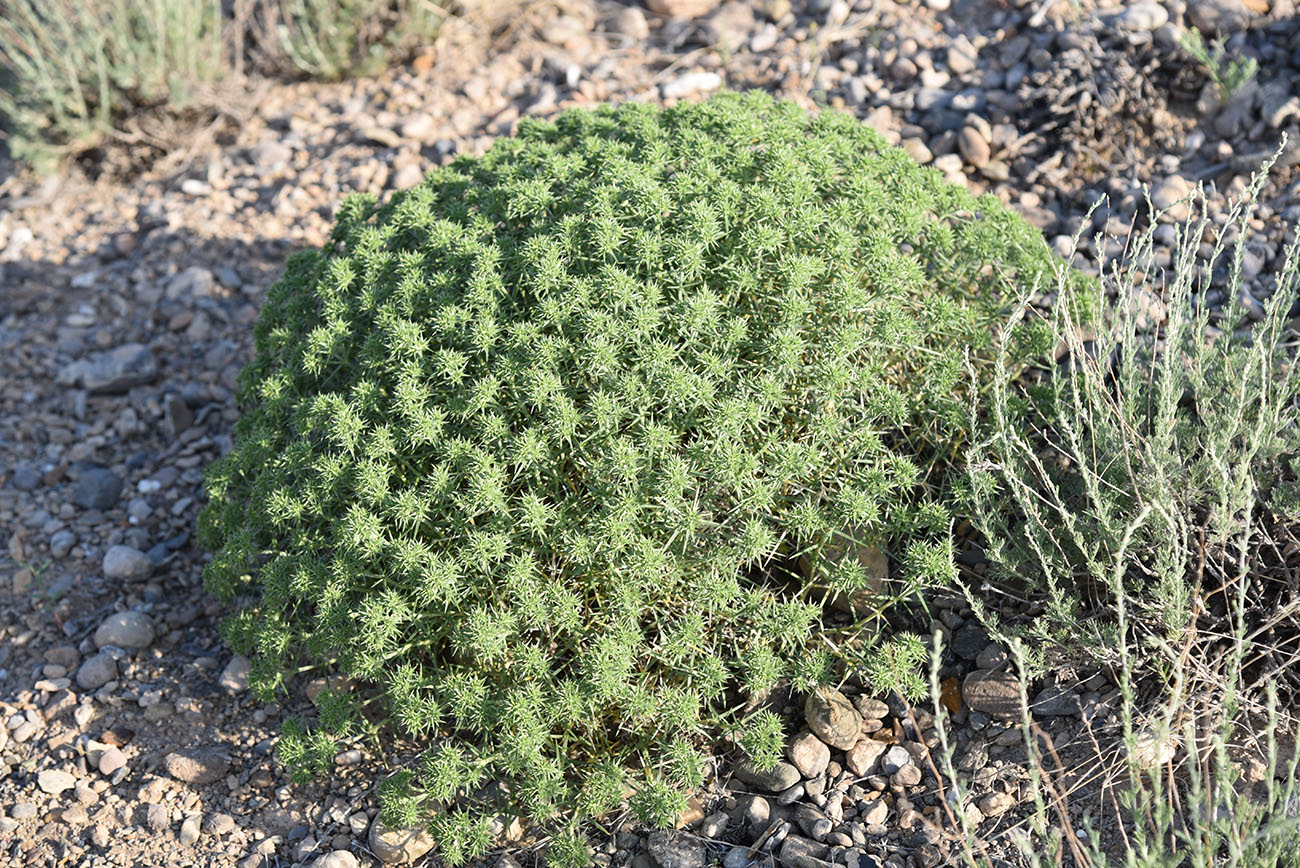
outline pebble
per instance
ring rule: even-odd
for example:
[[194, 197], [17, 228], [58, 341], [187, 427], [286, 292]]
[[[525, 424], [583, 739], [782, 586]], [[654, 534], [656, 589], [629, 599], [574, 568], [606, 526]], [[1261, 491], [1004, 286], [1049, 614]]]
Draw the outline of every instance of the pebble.
[[98, 769], [100, 773], [106, 776], [111, 776], [119, 769], [124, 768], [127, 764], [127, 758], [123, 752], [118, 748], [114, 746], [110, 746], [101, 754], [98, 763]]
[[10, 815], [13, 819], [21, 821], [35, 818], [38, 814], [38, 808], [34, 803], [26, 802], [14, 804], [10, 810]]
[[1020, 714], [1020, 702], [1019, 683], [1015, 676], [1008, 673], [976, 670], [968, 674], [962, 684], [962, 697], [966, 705], [974, 710], [984, 712], [997, 717], [1014, 717]]
[[649, 36], [649, 27], [645, 16], [641, 9], [635, 6], [621, 6], [614, 20], [613, 32], [622, 36], [632, 42], [641, 42]]
[[680, 99], [685, 97], [717, 90], [722, 86], [723, 81], [720, 75], [711, 71], [696, 71], [683, 74], [672, 80], [661, 85], [661, 94], [664, 99]]
[[693, 19], [706, 14], [717, 6], [717, 0], [649, 0], [647, 7], [654, 13], [661, 16], [678, 19]]
[[744, 815], [746, 824], [755, 831], [765, 828], [771, 818], [771, 808], [768, 800], [760, 796], [750, 796], [743, 804]]
[[157, 831], [161, 831], [167, 829], [170, 825], [170, 815], [167, 807], [159, 803], [149, 804], [146, 813], [145, 822], [148, 827]]
[[718, 811], [706, 817], [701, 825], [700, 832], [703, 837], [711, 839], [716, 839], [725, 833], [729, 820], [728, 814], [723, 811]]
[[1078, 696], [1066, 687], [1059, 685], [1049, 685], [1038, 692], [1030, 702], [1030, 708], [1032, 713], [1043, 716], [1057, 716], [1078, 715], [1081, 711], [1081, 705]]
[[123, 545], [114, 545], [109, 548], [103, 557], [102, 568], [105, 578], [114, 581], [139, 581], [147, 578], [153, 573], [154, 564], [146, 554], [134, 548]]
[[310, 868], [357, 868], [358, 862], [355, 856], [347, 850], [336, 850], [319, 857], [310, 864]]
[[864, 777], [875, 772], [878, 760], [886, 750], [887, 746], [882, 742], [869, 738], [864, 738], [855, 744], [853, 748], [846, 752], [846, 765], [852, 773], [859, 777]]
[[90, 394], [114, 394], [126, 392], [133, 387], [150, 383], [158, 374], [158, 364], [152, 352], [146, 347], [137, 343], [129, 343], [97, 356], [87, 362], [79, 363], [79, 382]]
[[792, 740], [787, 750], [787, 756], [805, 778], [815, 778], [823, 773], [830, 761], [830, 749], [811, 732], [802, 732]]
[[880, 760], [880, 769], [885, 774], [892, 774], [911, 762], [912, 758], [910, 753], [902, 745], [895, 745], [888, 748]]
[[182, 823], [178, 835], [178, 840], [181, 845], [185, 846], [189, 846], [197, 842], [200, 836], [200, 815], [195, 814], [186, 817]]
[[1190, 196], [1193, 187], [1186, 179], [1179, 175], [1170, 175], [1154, 186], [1150, 192], [1151, 204], [1159, 211], [1167, 211], [1163, 218], [1167, 221], [1180, 222], [1185, 221], [1190, 214], [1190, 203], [1182, 201]]
[[970, 126], [964, 126], [958, 131], [957, 142], [959, 150], [966, 162], [977, 168], [981, 168], [987, 164], [991, 156], [989, 143], [981, 132]]
[[786, 762], [779, 762], [771, 770], [761, 771], [747, 758], [742, 758], [734, 766], [733, 773], [739, 780], [765, 792], [777, 793], [794, 785], [801, 780], [800, 771], [793, 765]]
[[101, 468], [89, 468], [82, 471], [74, 489], [73, 502], [84, 509], [105, 510], [111, 508], [117, 501], [123, 489], [123, 480], [109, 469]]
[[224, 668], [219, 678], [220, 686], [233, 693], [239, 693], [248, 689], [248, 678], [251, 667], [250, 661], [242, 655], [235, 654]]
[[129, 649], [139, 649], [147, 647], [153, 642], [155, 635], [153, 624], [149, 617], [138, 611], [130, 610], [109, 615], [100, 625], [94, 635], [94, 643], [99, 647], [111, 646]]
[[38, 774], [38, 785], [41, 790], [48, 794], [56, 795], [75, 786], [76, 780], [72, 774], [61, 770], [44, 770]]
[[1014, 797], [1008, 793], [1002, 792], [992, 792], [980, 799], [978, 806], [981, 812], [987, 817], [991, 817], [999, 815], [1015, 805], [1016, 801]]
[[1115, 24], [1122, 29], [1137, 32], [1150, 32], [1158, 29], [1168, 22], [1169, 15], [1164, 6], [1152, 0], [1141, 0], [1128, 6], [1115, 18]]
[[705, 845], [697, 836], [677, 831], [658, 831], [650, 834], [647, 840], [647, 849], [652, 858], [660, 868], [705, 868], [708, 864], [708, 852]]
[[235, 830], [236, 824], [232, 816], [225, 813], [213, 813], [206, 816], [203, 822], [203, 831], [207, 834], [214, 837], [224, 837]]
[[167, 773], [177, 780], [193, 784], [209, 784], [224, 778], [230, 769], [231, 759], [228, 748], [220, 744], [210, 744], [191, 748], [183, 748], [167, 755], [164, 762]]
[[737, 846], [729, 849], [723, 859], [723, 868], [746, 868], [752, 863], [749, 854], [749, 848], [742, 846]]
[[64, 529], [57, 532], [52, 535], [49, 542], [49, 546], [52, 557], [56, 559], [61, 559], [67, 556], [76, 542], [76, 535], [72, 531]]
[[77, 670], [75, 677], [76, 682], [83, 690], [90, 691], [96, 690], [117, 677], [117, 663], [110, 655], [103, 653], [98, 653], [86, 659]]
[[839, 750], [846, 750], [854, 746], [861, 732], [862, 718], [848, 698], [837, 690], [825, 687], [819, 687], [809, 694], [804, 707], [805, 720], [810, 730], [824, 743]]
[[424, 828], [391, 829], [379, 822], [371, 823], [368, 839], [369, 850], [383, 863], [392, 864], [404, 861], [412, 862], [426, 854], [433, 847], [433, 839]]
[[891, 776], [891, 785], [902, 787], [909, 787], [918, 785], [921, 781], [923, 776], [921, 769], [911, 762], [898, 768]]
[[1187, 19], [1190, 24], [1208, 35], [1218, 33], [1233, 33], [1248, 27], [1256, 17], [1256, 13], [1249, 8], [1246, 0], [1188, 0], [1186, 14]]

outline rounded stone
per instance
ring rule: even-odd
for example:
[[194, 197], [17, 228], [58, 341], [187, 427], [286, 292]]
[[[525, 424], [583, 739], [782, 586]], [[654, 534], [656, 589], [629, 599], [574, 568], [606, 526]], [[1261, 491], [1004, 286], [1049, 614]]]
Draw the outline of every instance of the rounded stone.
[[108, 747], [101, 755], [99, 759], [98, 766], [99, 771], [106, 776], [110, 776], [119, 769], [127, 766], [127, 758], [123, 752], [116, 747]]
[[98, 653], [86, 659], [77, 670], [75, 678], [79, 687], [86, 691], [96, 690], [117, 677], [117, 663], [110, 655], [102, 653]]
[[865, 738], [856, 743], [846, 754], [846, 764], [850, 771], [859, 777], [865, 777], [875, 772], [877, 761], [885, 751], [887, 747], [884, 743], [870, 738]]
[[94, 640], [97, 647], [112, 646], [131, 649], [141, 649], [149, 646], [155, 638], [154, 626], [148, 616], [136, 611], [124, 611], [108, 616], [101, 624], [94, 634]]
[[104, 578], [115, 581], [136, 581], [146, 579], [153, 573], [154, 564], [146, 554], [132, 547], [121, 545], [114, 545], [105, 553], [102, 563]]
[[391, 829], [377, 821], [371, 824], [368, 839], [369, 850], [384, 864], [395, 864], [414, 861], [427, 853], [433, 847], [433, 839], [424, 828]]
[[811, 693], [805, 703], [804, 712], [808, 727], [819, 739], [831, 747], [846, 751], [856, 743], [861, 732], [862, 718], [847, 697], [837, 690], [821, 686]]
[[777, 793], [794, 785], [801, 780], [800, 772], [794, 765], [784, 762], [777, 763], [772, 769], [760, 770], [746, 757], [735, 764], [732, 772], [739, 780], [765, 792]]
[[830, 751], [827, 745], [810, 732], [803, 732], [794, 738], [788, 747], [787, 754], [790, 760], [798, 769], [804, 778], [815, 778], [824, 772], [830, 760]]
[[66, 771], [58, 770], [44, 770], [38, 774], [38, 785], [41, 790], [48, 794], [56, 795], [74, 787], [76, 783], [75, 777]]
[[335, 850], [318, 858], [310, 863], [310, 868], [357, 868], [358, 862], [356, 858], [352, 853], [345, 850]]
[[229, 751], [224, 745], [215, 744], [189, 748], [184, 748], [167, 755], [164, 761], [164, 766], [171, 777], [186, 783], [203, 785], [212, 783], [225, 777], [230, 769], [231, 761]]

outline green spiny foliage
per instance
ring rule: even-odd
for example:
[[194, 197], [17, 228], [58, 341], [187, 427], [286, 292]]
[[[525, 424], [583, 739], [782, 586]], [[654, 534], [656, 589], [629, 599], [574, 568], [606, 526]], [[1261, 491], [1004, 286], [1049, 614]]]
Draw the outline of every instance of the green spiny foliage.
[[[992, 197], [972, 198], [843, 113], [815, 115], [754, 92], [661, 110], [638, 104], [563, 113], [554, 123], [530, 120], [480, 158], [462, 157], [383, 205], [360, 195], [346, 199], [326, 249], [293, 256], [256, 325], [257, 356], [242, 374], [235, 451], [211, 467], [200, 538], [215, 554], [205, 581], [221, 598], [241, 600], [226, 633], [254, 662], [252, 685], [263, 698], [280, 691], [305, 660], [377, 686], [379, 694], [349, 704], [331, 698], [314, 729], [286, 732], [284, 756], [311, 769], [326, 766], [329, 741], [361, 738], [376, 720], [429, 747], [423, 762], [386, 786], [385, 816], [395, 822], [443, 812], [431, 826], [448, 860], [471, 859], [487, 846], [475, 820], [498, 808], [563, 827], [554, 856], [560, 865], [583, 860], [573, 823], [629, 803], [646, 822], [669, 823], [685, 789], [700, 783], [705, 749], [724, 732], [737, 732], [733, 711], [786, 678], [804, 690], [857, 662], [829, 656], [822, 638], [824, 589], [864, 590], [871, 577], [820, 552], [847, 537], [888, 547], [909, 540], [903, 567], [913, 584], [941, 580], [952, 570], [945, 536], [959, 493], [948, 484], [966, 435], [964, 360], [990, 358], [996, 321], [1051, 266], [1040, 236]], [[761, 715], [740, 727], [741, 743], [767, 761], [781, 723]], [[810, 553], [814, 577], [764, 568]]]

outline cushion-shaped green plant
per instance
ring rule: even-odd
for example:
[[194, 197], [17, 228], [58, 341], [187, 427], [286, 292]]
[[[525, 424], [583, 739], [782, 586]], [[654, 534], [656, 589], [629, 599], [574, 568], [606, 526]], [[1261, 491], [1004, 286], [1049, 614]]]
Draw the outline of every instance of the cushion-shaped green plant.
[[[205, 577], [214, 593], [241, 601], [226, 633], [254, 662], [251, 684], [269, 697], [307, 663], [378, 687], [374, 694], [326, 691], [313, 728], [289, 727], [281, 754], [299, 769], [327, 767], [340, 743], [390, 727], [426, 747], [422, 762], [388, 780], [383, 791], [386, 823], [429, 817], [444, 859], [463, 862], [488, 847], [486, 818], [501, 810], [545, 822], [601, 817], [627, 800], [645, 822], [669, 823], [702, 775], [704, 752], [731, 725], [759, 763], [775, 762], [780, 724], [767, 712], [740, 721], [736, 708], [784, 679], [805, 690], [863, 664], [850, 628], [826, 639], [825, 588], [849, 593], [871, 585], [857, 557], [812, 557], [812, 577], [769, 568], [853, 539], [889, 548], [912, 581], [940, 578], [952, 570], [944, 539], [954, 506], [951, 470], [963, 444], [966, 358], [977, 365], [1009, 300], [1052, 266], [1041, 237], [992, 197], [972, 198], [841, 112], [808, 113], [754, 92], [664, 110], [638, 104], [563, 113], [555, 122], [527, 120], [480, 158], [462, 156], [380, 207], [372, 197], [348, 197], [326, 248], [293, 256], [256, 325], [257, 356], [242, 374], [235, 450], [210, 469], [201, 540], [216, 553]], [[582, 848], [563, 834], [551, 857], [572, 862]]]

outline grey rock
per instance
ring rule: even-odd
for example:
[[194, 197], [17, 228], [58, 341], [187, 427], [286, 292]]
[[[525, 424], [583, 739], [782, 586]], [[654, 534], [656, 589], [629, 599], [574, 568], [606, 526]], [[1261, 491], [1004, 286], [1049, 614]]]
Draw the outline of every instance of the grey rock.
[[168, 280], [164, 293], [167, 299], [184, 301], [212, 295], [216, 286], [216, 281], [212, 272], [208, 269], [197, 266], [192, 266], [181, 271]]
[[780, 849], [780, 858], [782, 862], [795, 868], [820, 868], [825, 864], [825, 857], [829, 854], [829, 849], [826, 845], [795, 835], [787, 835]]
[[167, 829], [170, 825], [170, 815], [167, 807], [159, 803], [155, 803], [149, 805], [146, 811], [145, 818], [145, 824], [150, 828], [156, 831], [161, 831]]
[[47, 794], [56, 795], [75, 787], [76, 779], [72, 774], [61, 770], [43, 770], [38, 775], [38, 787]]
[[102, 567], [105, 578], [114, 581], [138, 581], [148, 578], [154, 572], [154, 564], [146, 554], [132, 547], [121, 545], [114, 545], [108, 549], [103, 558]]
[[75, 679], [79, 687], [87, 691], [96, 690], [117, 677], [117, 663], [109, 654], [99, 653], [86, 659], [77, 670]]
[[125, 392], [135, 386], [147, 384], [156, 378], [158, 371], [157, 362], [153, 354], [146, 346], [136, 343], [129, 343], [98, 355], [86, 362], [78, 363], [80, 372], [79, 383], [92, 394], [112, 394]]
[[830, 749], [811, 732], [802, 732], [792, 740], [787, 750], [787, 756], [805, 778], [813, 778], [823, 774], [830, 760]]
[[771, 818], [771, 808], [768, 800], [760, 796], [750, 796], [741, 802], [743, 809], [746, 824], [756, 832], [765, 828]]
[[729, 820], [728, 814], [724, 811], [718, 811], [706, 817], [701, 824], [700, 832], [703, 837], [713, 839], [719, 838], [726, 830]]
[[854, 706], [865, 720], [883, 720], [889, 713], [889, 706], [884, 701], [860, 694], [854, 698]]
[[1031, 713], [1043, 716], [1057, 716], [1078, 715], [1081, 711], [1081, 705], [1078, 696], [1069, 689], [1060, 685], [1049, 685], [1035, 695], [1030, 704]]
[[800, 781], [801, 775], [796, 767], [786, 762], [779, 762], [771, 770], [760, 770], [747, 758], [743, 758], [734, 765], [733, 772], [738, 779], [762, 791], [775, 793], [794, 785]]
[[1151, 0], [1140, 0], [1126, 8], [1114, 18], [1114, 23], [1118, 28], [1133, 32], [1152, 32], [1163, 26], [1169, 19], [1168, 11], [1160, 4]]
[[100, 773], [106, 776], [111, 776], [119, 769], [124, 768], [127, 764], [127, 759], [124, 753], [118, 747], [110, 746], [100, 755], [97, 766]]
[[968, 674], [962, 684], [962, 696], [967, 706], [976, 711], [984, 712], [995, 717], [1016, 717], [1020, 714], [1019, 684], [1015, 676], [1004, 672], [992, 672], [984, 670], [975, 670]]
[[975, 660], [981, 651], [989, 642], [988, 632], [976, 621], [972, 620], [964, 624], [953, 633], [951, 643], [953, 653], [964, 660]]
[[170, 776], [182, 782], [201, 785], [213, 783], [225, 777], [230, 770], [231, 758], [227, 747], [220, 744], [211, 744], [190, 748], [183, 748], [167, 755], [164, 761], [164, 767]]
[[243, 655], [235, 654], [223, 670], [219, 678], [219, 684], [224, 688], [234, 693], [239, 693], [248, 689], [248, 678], [251, 667], [250, 661]]
[[51, 554], [55, 559], [61, 559], [67, 556], [76, 542], [76, 534], [69, 530], [63, 529], [53, 534], [49, 541], [49, 546]]
[[10, 810], [10, 816], [16, 820], [25, 820], [35, 818], [38, 814], [38, 808], [34, 803], [26, 802], [14, 804]]
[[358, 862], [356, 858], [351, 852], [344, 850], [335, 850], [329, 853], [319, 857], [310, 863], [310, 868], [357, 868]]
[[1206, 33], [1232, 33], [1246, 28], [1258, 17], [1243, 0], [1191, 0], [1187, 3], [1186, 18], [1191, 25]]
[[887, 749], [880, 761], [880, 770], [886, 774], [892, 774], [904, 766], [911, 763], [911, 755], [902, 745], [895, 745]]
[[401, 862], [412, 862], [426, 854], [433, 847], [433, 840], [425, 828], [391, 829], [377, 821], [371, 824], [368, 839], [369, 850], [384, 864], [395, 864]]
[[183, 846], [189, 846], [196, 843], [200, 836], [200, 815], [195, 814], [185, 818], [178, 833], [178, 842]]
[[214, 837], [222, 837], [229, 834], [235, 830], [236, 826], [234, 819], [229, 814], [221, 813], [213, 813], [205, 816], [203, 823], [203, 831], [207, 834]]
[[740, 48], [748, 39], [755, 26], [756, 20], [751, 4], [737, 0], [728, 0], [701, 22], [701, 31], [705, 42], [733, 52]]
[[978, 654], [975, 661], [978, 669], [989, 670], [1001, 669], [1009, 660], [1007, 653], [998, 643], [990, 642]]
[[650, 834], [647, 840], [647, 849], [659, 868], [704, 868], [708, 863], [708, 852], [703, 842], [693, 835], [676, 831], [660, 831]]
[[723, 79], [715, 72], [702, 70], [685, 73], [661, 85], [661, 93], [664, 99], [678, 99], [697, 94], [715, 91], [723, 85]]
[[148, 647], [155, 639], [155, 631], [151, 620], [145, 614], [132, 610], [109, 615], [100, 625], [93, 636], [97, 647], [113, 646], [118, 648], [137, 649]]
[[75, 504], [85, 509], [105, 510], [113, 506], [120, 496], [124, 484], [120, 477], [107, 468], [92, 467], [82, 471], [75, 488], [73, 498]]
[[750, 865], [752, 860], [749, 855], [749, 848], [741, 846], [737, 846], [729, 849], [723, 859], [723, 868], [745, 868]]
[[38, 467], [28, 463], [19, 463], [14, 467], [10, 481], [13, 487], [22, 491], [32, 491], [41, 484], [42, 475]]
[[831, 747], [841, 750], [850, 749], [857, 741], [862, 729], [862, 719], [848, 698], [838, 691], [827, 687], [817, 687], [807, 698], [804, 708], [805, 720], [810, 730], [822, 741]]

